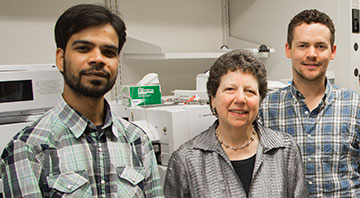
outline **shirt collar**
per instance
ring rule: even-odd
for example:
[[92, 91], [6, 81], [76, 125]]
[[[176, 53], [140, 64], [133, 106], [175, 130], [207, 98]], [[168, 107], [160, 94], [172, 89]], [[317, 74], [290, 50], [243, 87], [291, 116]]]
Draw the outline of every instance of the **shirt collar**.
[[256, 124], [258, 129], [258, 133], [260, 138], [260, 144], [262, 145], [264, 153], [265, 153], [273, 149], [278, 148], [285, 147], [284, 139], [283, 138], [280, 132], [272, 130], [269, 128], [264, 127], [261, 125], [257, 123]]
[[219, 120], [216, 120], [213, 124], [208, 130], [199, 140], [200, 141], [195, 144], [194, 143], [194, 148], [196, 148], [206, 150], [216, 151], [219, 153], [220, 153], [222, 149], [221, 146], [216, 137], [216, 128], [218, 125]]
[[[327, 77], [325, 79], [326, 87], [324, 95], [322, 99], [323, 102], [328, 103], [329, 103], [333, 96], [332, 92], [333, 88], [333, 87]], [[304, 100], [305, 98], [301, 92], [294, 86], [294, 82], [293, 80], [290, 86], [291, 93], [292, 97], [293, 97], [297, 100]]]
[[[87, 127], [93, 128], [96, 129], [96, 126], [87, 118], [67, 104], [65, 100], [61, 97], [58, 103], [55, 107], [55, 110], [58, 114], [60, 118], [63, 122], [70, 130], [76, 138], [79, 138], [85, 131]], [[110, 109], [108, 102], [104, 99], [105, 100], [104, 104], [105, 112], [105, 120], [102, 129], [104, 129], [112, 125], [112, 117]], [[117, 133], [113, 135], [117, 136]]]

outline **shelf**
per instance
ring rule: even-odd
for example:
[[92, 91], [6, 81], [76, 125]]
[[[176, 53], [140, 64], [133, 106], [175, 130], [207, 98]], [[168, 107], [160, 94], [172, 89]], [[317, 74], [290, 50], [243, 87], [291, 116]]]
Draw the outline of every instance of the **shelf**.
[[[228, 51], [224, 51], [222, 52], [178, 52], [158, 53], [124, 53], [123, 56], [124, 59], [155, 60], [166, 60], [187, 59], [216, 59]], [[268, 54], [273, 52], [274, 51], [266, 52], [254, 52], [257, 49], [251, 50], [249, 50], [253, 52], [256, 57], [261, 58], [266, 58], [270, 55]]]
[[169, 52], [167, 53], [124, 53], [123, 57], [126, 59], [143, 59], [154, 60], [158, 60], [183, 59], [209, 59], [213, 58], [215, 59], [219, 57], [226, 52]]
[[[216, 59], [222, 55], [231, 50], [227, 50], [208, 52], [162, 52], [161, 47], [153, 44], [142, 41], [129, 37], [128, 38], [125, 44], [123, 52], [123, 58], [126, 59], [150, 60], [165, 60], [188, 59]], [[274, 48], [270, 48], [268, 52], [261, 52], [256, 48], [238, 48], [241, 49], [248, 50], [254, 53], [255, 56], [259, 58], [268, 58], [269, 54], [275, 52]]]

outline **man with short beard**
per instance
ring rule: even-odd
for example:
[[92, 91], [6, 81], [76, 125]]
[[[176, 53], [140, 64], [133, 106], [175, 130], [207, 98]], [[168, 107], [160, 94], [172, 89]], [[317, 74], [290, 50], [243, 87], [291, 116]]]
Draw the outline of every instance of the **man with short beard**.
[[112, 113], [109, 105], [103, 96], [113, 87], [118, 71], [119, 54], [126, 39], [125, 24], [120, 18], [102, 6], [87, 4], [81, 4], [70, 8], [63, 13], [58, 20], [55, 27], [55, 37], [57, 46], [56, 55], [56, 64], [64, 79], [64, 88], [61, 99], [55, 107], [49, 111], [41, 118], [19, 132], [3, 151], [0, 163], [1, 175], [5, 197], [61, 197], [65, 196], [78, 197], [163, 197], [162, 189], [155, 156], [151, 142], [141, 129]]
[[265, 126], [275, 130], [287, 132], [295, 138], [301, 149], [304, 164], [307, 187], [310, 197], [360, 197], [360, 175], [359, 171], [360, 153], [359, 149], [360, 145], [360, 95], [353, 91], [332, 85], [326, 77], [326, 71], [331, 60], [335, 58], [336, 51], [335, 38], [335, 27], [329, 16], [322, 12], [314, 9], [302, 11], [291, 20], [288, 26], [288, 38], [285, 47], [286, 56], [291, 59], [293, 78], [291, 85], [267, 95], [261, 104], [260, 115]]

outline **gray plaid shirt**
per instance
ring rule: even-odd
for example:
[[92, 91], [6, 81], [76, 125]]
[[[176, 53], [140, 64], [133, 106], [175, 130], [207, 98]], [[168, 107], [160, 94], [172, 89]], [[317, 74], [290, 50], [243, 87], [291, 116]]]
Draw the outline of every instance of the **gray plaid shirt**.
[[48, 112], [40, 119], [17, 134], [4, 150], [0, 160], [1, 174], [5, 197], [127, 197], [163, 197], [158, 170], [151, 142], [140, 129], [111, 113], [106, 101], [106, 118], [103, 126], [99, 129], [89, 120], [73, 109], [62, 99], [57, 106]]
[[[217, 122], [211, 127], [183, 145], [176, 151], [172, 155], [169, 162], [164, 188], [165, 196], [170, 198], [177, 197], [209, 198], [214, 197], [218, 198], [223, 197], [246, 197], [242, 184], [229, 160], [217, 139], [215, 135], [215, 130]], [[273, 130], [259, 126], [259, 132], [260, 142], [258, 146], [252, 180], [249, 193], [249, 197], [277, 197], [275, 198], [307, 197], [303, 165], [299, 148], [291, 136], [285, 133], [273, 131]]]

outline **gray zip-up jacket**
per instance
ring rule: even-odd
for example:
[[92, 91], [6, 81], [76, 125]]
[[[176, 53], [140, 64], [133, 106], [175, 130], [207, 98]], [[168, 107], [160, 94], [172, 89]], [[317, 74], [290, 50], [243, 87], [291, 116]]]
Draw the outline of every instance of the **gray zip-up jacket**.
[[[242, 197], [246, 197], [242, 184], [226, 154], [215, 135], [215, 130], [218, 123], [217, 120], [211, 127], [183, 145], [173, 153], [169, 161], [164, 187], [165, 197], [172, 198], [183, 197], [203, 198], [217, 197], [215, 198]], [[266, 197], [275, 198], [307, 197], [303, 165], [300, 150], [293, 138], [288, 133], [278, 132], [261, 126], [257, 124], [260, 139], [256, 155], [255, 164], [249, 192], [249, 197], [254, 198], [258, 197], [262, 198]]]

